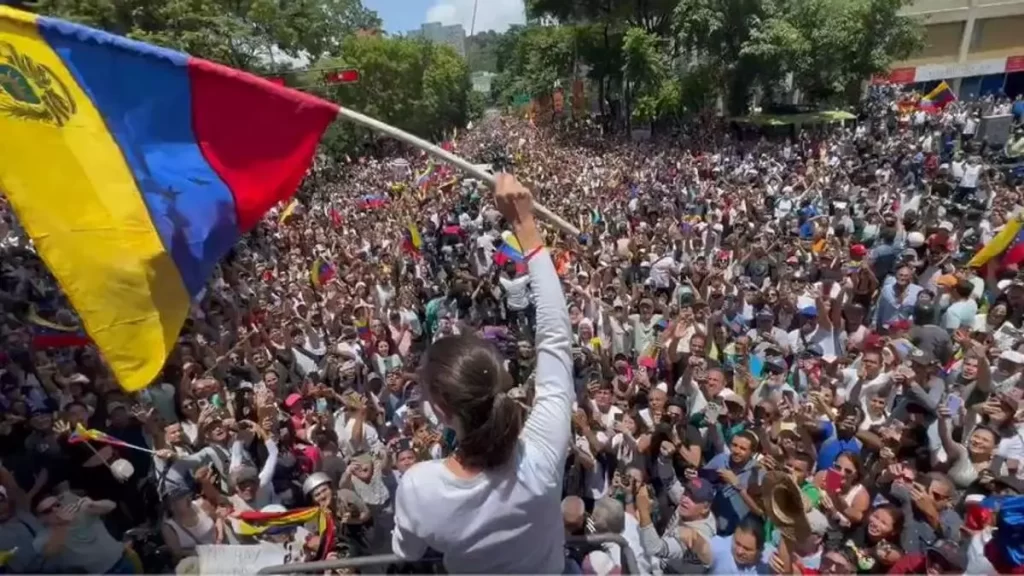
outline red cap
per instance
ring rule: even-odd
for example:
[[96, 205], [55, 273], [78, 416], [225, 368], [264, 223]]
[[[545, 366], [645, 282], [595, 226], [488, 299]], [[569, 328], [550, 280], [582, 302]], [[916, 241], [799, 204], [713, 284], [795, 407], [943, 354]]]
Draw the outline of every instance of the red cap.
[[301, 402], [302, 398], [300, 394], [296, 393], [292, 393], [286, 398], [285, 403], [286, 407], [290, 408]]
[[868, 252], [866, 247], [862, 244], [856, 244], [851, 246], [849, 250], [851, 258], [855, 260], [861, 260], [866, 256]]
[[891, 322], [889, 325], [890, 330], [909, 330], [912, 324], [910, 320], [902, 319]]
[[862, 339], [861, 348], [864, 350], [878, 350], [882, 348], [882, 337], [875, 333], [869, 333]]

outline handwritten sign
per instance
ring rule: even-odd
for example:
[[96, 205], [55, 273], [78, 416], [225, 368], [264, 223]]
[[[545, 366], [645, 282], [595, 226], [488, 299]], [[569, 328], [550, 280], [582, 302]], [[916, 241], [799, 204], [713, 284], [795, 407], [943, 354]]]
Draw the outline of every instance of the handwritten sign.
[[199, 560], [199, 574], [248, 575], [256, 574], [262, 568], [284, 564], [286, 551], [283, 546], [264, 543], [259, 545], [200, 545], [196, 547]]

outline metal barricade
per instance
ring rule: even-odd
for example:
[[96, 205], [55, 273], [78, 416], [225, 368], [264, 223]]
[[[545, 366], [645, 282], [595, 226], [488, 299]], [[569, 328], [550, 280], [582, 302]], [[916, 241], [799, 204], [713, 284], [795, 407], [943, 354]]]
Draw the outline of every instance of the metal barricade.
[[[307, 574], [347, 568], [357, 569], [371, 567], [414, 564], [422, 561], [407, 562], [393, 554], [368, 556], [302, 563], [286, 564], [267, 567], [260, 570], [258, 574]], [[615, 544], [619, 546], [621, 555], [620, 562], [624, 574], [634, 575], [639, 574], [635, 553], [621, 534], [604, 533], [567, 537], [566, 545], [588, 545]], [[435, 561], [440, 563], [441, 559]]]

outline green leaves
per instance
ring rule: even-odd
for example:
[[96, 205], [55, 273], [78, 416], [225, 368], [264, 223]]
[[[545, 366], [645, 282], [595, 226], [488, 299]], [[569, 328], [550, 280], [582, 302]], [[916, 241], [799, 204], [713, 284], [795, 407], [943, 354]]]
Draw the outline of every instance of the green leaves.
[[567, 26], [544, 26], [532, 25], [524, 27], [513, 27], [506, 34], [500, 45], [497, 64], [500, 75], [497, 82], [501, 89], [500, 98], [507, 103], [511, 103], [516, 95], [523, 94], [534, 96], [550, 95], [556, 87], [567, 84], [573, 73], [576, 55], [576, 33], [574, 28]]
[[679, 42], [704, 58], [719, 65], [732, 114], [744, 113], [753, 87], [760, 86], [769, 96], [791, 73], [794, 87], [799, 88], [807, 101], [824, 104], [840, 101], [865, 79], [884, 70], [895, 60], [906, 58], [920, 46], [920, 25], [898, 13], [908, 0], [680, 0], [675, 12], [675, 23]]
[[322, 55], [338, 52], [345, 37], [361, 29], [379, 28], [381, 22], [374, 12], [365, 9], [358, 0], [184, 0], [40, 0], [33, 7], [40, 13], [70, 20], [236, 67], [249, 70], [273, 68], [281, 58], [318, 58]]
[[[349, 36], [341, 44], [342, 57], [326, 57], [313, 64], [313, 70], [355, 68], [361, 71], [361, 81], [356, 84], [325, 85], [319, 71], [307, 72], [300, 77], [301, 84], [324, 97], [425, 138], [439, 140], [454, 128], [464, 126], [469, 118], [470, 77], [465, 61], [452, 48], [417, 39], [370, 36]], [[343, 131], [330, 131], [324, 140], [326, 146], [334, 152], [341, 153], [373, 142], [377, 135], [351, 125], [345, 125]]]
[[634, 97], [633, 117], [642, 122], [648, 122], [660, 117], [671, 116], [679, 111], [682, 96], [680, 84], [671, 71], [669, 56], [664, 47], [664, 39], [639, 27], [633, 27], [626, 32], [623, 44], [623, 77]]

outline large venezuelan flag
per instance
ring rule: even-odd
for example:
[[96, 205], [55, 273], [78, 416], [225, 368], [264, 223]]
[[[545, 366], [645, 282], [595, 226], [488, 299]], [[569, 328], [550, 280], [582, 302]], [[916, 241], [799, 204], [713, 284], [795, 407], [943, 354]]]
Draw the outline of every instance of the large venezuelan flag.
[[84, 27], [0, 6], [0, 184], [42, 257], [60, 283], [124, 389], [137, 391], [156, 378], [182, 327], [192, 299], [199, 293], [221, 256], [275, 204], [290, 197], [305, 174], [322, 132], [336, 118], [337, 106], [220, 65]]

